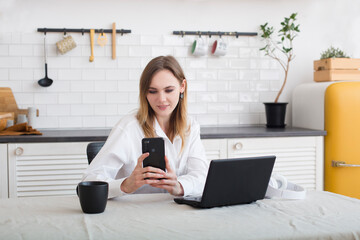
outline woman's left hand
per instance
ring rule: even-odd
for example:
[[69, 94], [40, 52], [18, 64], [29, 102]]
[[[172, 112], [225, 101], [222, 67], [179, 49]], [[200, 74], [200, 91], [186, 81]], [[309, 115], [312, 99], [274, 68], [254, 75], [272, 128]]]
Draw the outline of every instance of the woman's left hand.
[[182, 185], [178, 182], [177, 177], [175, 173], [171, 168], [168, 160], [166, 156], [165, 157], [165, 161], [167, 173], [166, 171], [164, 178], [159, 181], [159, 182], [154, 184], [150, 184], [151, 186], [167, 190], [170, 194], [177, 196], [183, 196], [184, 192]]

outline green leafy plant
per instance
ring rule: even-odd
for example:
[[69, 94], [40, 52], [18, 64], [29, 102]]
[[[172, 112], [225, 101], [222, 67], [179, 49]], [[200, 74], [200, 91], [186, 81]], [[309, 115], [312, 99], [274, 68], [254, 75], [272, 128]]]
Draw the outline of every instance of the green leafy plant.
[[[273, 38], [274, 28], [270, 26], [266, 22], [264, 25], [260, 25], [261, 34], [261, 38], [265, 41], [266, 45], [262, 48], [260, 48], [260, 51], [264, 51], [266, 55], [274, 59], [279, 62], [285, 73], [284, 81], [276, 97], [275, 102], [277, 102], [285, 86], [287, 79], [289, 68], [289, 63], [294, 59], [293, 46], [293, 41], [299, 31], [299, 25], [295, 24], [297, 13], [292, 13], [289, 17], [285, 17], [284, 20], [280, 23], [282, 28], [278, 32], [278, 37], [280, 37], [280, 41], [275, 41]], [[279, 51], [285, 58], [285, 60], [278, 55]]]
[[321, 58], [319, 59], [336, 58], [349, 58], [343, 51], [338, 48], [333, 48], [335, 47], [331, 46], [329, 48], [321, 53]]

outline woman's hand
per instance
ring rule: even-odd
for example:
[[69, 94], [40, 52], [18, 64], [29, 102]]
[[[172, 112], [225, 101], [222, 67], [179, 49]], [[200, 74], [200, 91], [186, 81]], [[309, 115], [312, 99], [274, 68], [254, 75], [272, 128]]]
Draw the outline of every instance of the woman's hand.
[[177, 177], [175, 173], [171, 168], [168, 160], [166, 156], [165, 155], [165, 159], [166, 169], [167, 171], [162, 178], [164, 178], [154, 183], [149, 184], [151, 185], [151, 186], [167, 190], [170, 194], [177, 196], [182, 196], [184, 195], [184, 191], [182, 185], [177, 181]]
[[121, 187], [120, 187], [123, 192], [127, 193], [131, 193], [135, 191], [142, 186], [146, 184], [155, 184], [161, 181], [160, 179], [165, 177], [166, 173], [162, 170], [158, 168], [151, 167], [147, 167], [143, 168], [143, 160], [150, 155], [148, 154], [150, 153], [143, 153], [138, 159], [137, 164], [131, 175], [122, 182]]

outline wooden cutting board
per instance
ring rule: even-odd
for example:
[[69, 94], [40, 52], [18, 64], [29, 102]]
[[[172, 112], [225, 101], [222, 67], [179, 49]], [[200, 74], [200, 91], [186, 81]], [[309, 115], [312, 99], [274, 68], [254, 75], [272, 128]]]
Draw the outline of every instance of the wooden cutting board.
[[2, 87], [1, 89], [0, 87], [0, 112], [13, 112], [14, 114], [14, 118], [16, 121], [18, 113], [19, 114], [27, 114], [29, 110], [25, 109], [19, 109], [16, 102], [15, 98], [11, 89], [12, 88], [6, 88]]

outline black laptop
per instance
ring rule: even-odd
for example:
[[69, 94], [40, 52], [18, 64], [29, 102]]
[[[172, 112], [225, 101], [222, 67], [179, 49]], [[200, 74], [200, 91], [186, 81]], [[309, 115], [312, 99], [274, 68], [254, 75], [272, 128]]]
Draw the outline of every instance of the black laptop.
[[274, 156], [262, 156], [260, 157], [253, 157], [212, 160], [209, 168], [204, 190], [202, 196], [195, 197], [191, 196], [186, 197], [174, 198], [175, 203], [186, 204], [200, 208], [207, 208], [230, 205], [250, 203], [264, 198], [270, 178], [276, 157]]

